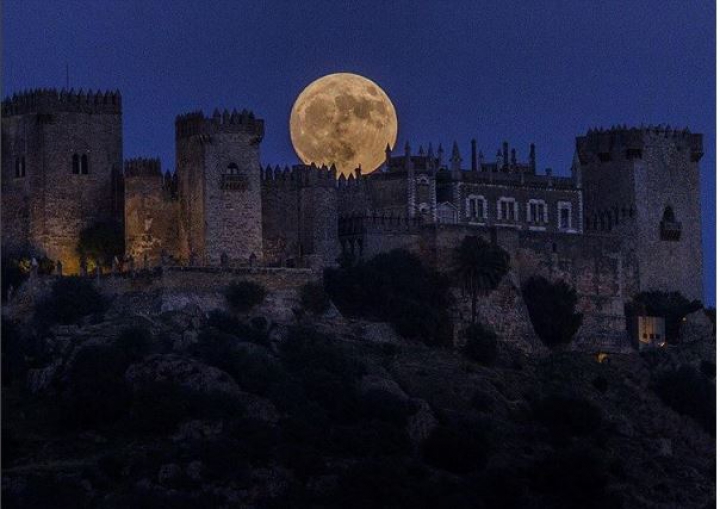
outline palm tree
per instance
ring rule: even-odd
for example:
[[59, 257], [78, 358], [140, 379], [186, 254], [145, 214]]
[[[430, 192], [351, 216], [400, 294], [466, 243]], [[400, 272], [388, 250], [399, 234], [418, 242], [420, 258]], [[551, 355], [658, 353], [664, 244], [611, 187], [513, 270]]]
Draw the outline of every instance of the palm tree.
[[496, 289], [502, 279], [507, 273], [509, 269], [509, 254], [499, 246], [490, 243], [479, 237], [466, 236], [454, 252], [454, 271], [464, 291], [470, 295], [472, 307], [471, 322], [476, 324], [477, 316], [477, 302], [480, 295], [486, 295]]

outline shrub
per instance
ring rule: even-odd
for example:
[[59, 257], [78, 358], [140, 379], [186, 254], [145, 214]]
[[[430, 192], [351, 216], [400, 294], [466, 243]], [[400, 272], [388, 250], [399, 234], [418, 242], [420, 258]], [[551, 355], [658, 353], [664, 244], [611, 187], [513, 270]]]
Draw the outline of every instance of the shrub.
[[69, 426], [81, 428], [112, 424], [125, 415], [130, 401], [129, 390], [124, 381], [124, 374], [128, 364], [127, 359], [123, 352], [115, 346], [97, 344], [81, 347], [75, 355], [68, 372], [67, 384], [62, 401], [63, 419]]
[[345, 420], [356, 417], [358, 408], [355, 387], [355, 379], [361, 372], [360, 366], [350, 359], [336, 342], [309, 327], [296, 327], [291, 329], [287, 337], [280, 346], [280, 357], [287, 371], [297, 380], [304, 397], [318, 404], [334, 419]]
[[495, 333], [480, 324], [473, 324], [463, 331], [466, 341], [463, 351], [470, 358], [483, 365], [490, 366], [495, 362], [498, 352], [497, 337]]
[[592, 384], [593, 386], [598, 392], [603, 393], [607, 392], [608, 386], [608, 380], [603, 376], [599, 375], [593, 379]]
[[136, 361], [142, 358], [150, 352], [152, 347], [152, 337], [149, 331], [141, 327], [130, 327], [123, 330], [118, 337], [115, 344], [130, 362]]
[[360, 397], [361, 411], [366, 418], [379, 420], [385, 422], [393, 423], [397, 425], [404, 425], [413, 408], [409, 401], [398, 396], [388, 391], [379, 389], [374, 389], [367, 392]]
[[36, 316], [42, 325], [52, 325], [58, 323], [67, 325], [74, 323], [86, 316], [103, 313], [108, 308], [108, 301], [94, 286], [92, 281], [75, 277], [63, 277], [54, 282], [49, 296], [43, 299], [36, 307]]
[[[31, 256], [27, 255], [17, 256], [12, 256], [4, 255], [2, 259], [1, 266], [2, 271], [1, 275], [2, 293], [2, 300], [6, 301], [8, 291], [11, 285], [16, 290], [25, 282], [31, 271]], [[36, 259], [38, 263], [38, 273], [47, 275], [53, 272], [55, 267], [55, 263], [45, 256], [37, 256]]]
[[248, 324], [240, 320], [235, 316], [220, 310], [213, 310], [209, 315], [205, 325], [208, 327], [224, 333], [233, 335], [239, 341], [249, 342], [265, 346], [268, 344], [267, 329], [267, 320], [263, 317], [253, 317]]
[[364, 317], [369, 319], [390, 322], [401, 335], [420, 339], [428, 343], [438, 344], [448, 342], [450, 335], [450, 319], [447, 311], [451, 300], [449, 282], [446, 277], [424, 266], [418, 257], [406, 251], [400, 249], [378, 255], [367, 262], [339, 269], [326, 270], [326, 288], [334, 303], [346, 314]]
[[89, 260], [100, 266], [109, 267], [112, 263], [114, 256], [122, 257], [125, 251], [124, 238], [124, 232], [122, 224], [113, 220], [97, 222], [81, 231], [76, 250], [81, 259]]
[[716, 414], [715, 401], [715, 384], [692, 366], [687, 365], [668, 370], [660, 374], [654, 384], [654, 390], [666, 404], [677, 412], [695, 419], [709, 434], [714, 435]]
[[561, 440], [576, 436], [587, 436], [597, 432], [602, 424], [602, 416], [599, 409], [589, 401], [581, 398], [555, 395], [547, 397], [538, 404], [534, 410], [537, 420], [548, 429], [554, 439]]
[[264, 348], [240, 343], [237, 337], [219, 331], [205, 330], [199, 335], [197, 343], [191, 347], [191, 353], [209, 365], [216, 367], [230, 374], [243, 389], [259, 394], [267, 394], [271, 385], [281, 376], [280, 367], [277, 363]]
[[716, 378], [716, 364], [713, 362], [705, 360], [702, 360], [700, 364], [700, 370], [703, 375], [710, 379]]
[[300, 292], [302, 308], [314, 314], [321, 314], [328, 310], [330, 306], [330, 299], [323, 286], [321, 283], [310, 282], [303, 285]]
[[263, 302], [267, 294], [266, 290], [262, 285], [249, 281], [241, 281], [230, 284], [226, 291], [226, 299], [229, 305], [234, 311], [243, 313], [248, 311], [257, 305]]
[[607, 488], [610, 482], [610, 476], [607, 461], [600, 453], [588, 448], [572, 448], [567, 450], [559, 450], [538, 461], [531, 470], [532, 474], [531, 486], [534, 491], [541, 495], [542, 499], [541, 507], [551, 507], [561, 509], [572, 509], [581, 507], [591, 509], [609, 509], [622, 507], [616, 497], [608, 492]]
[[568, 344], [572, 339], [582, 323], [583, 315], [574, 311], [577, 301], [577, 295], [575, 290], [562, 281], [552, 283], [542, 277], [537, 276], [529, 279], [524, 285], [522, 291], [523, 295], [533, 327], [538, 336], [547, 346], [552, 347]]
[[678, 292], [649, 291], [638, 294], [634, 298], [626, 307], [625, 311], [627, 318], [632, 318], [640, 314], [665, 318], [665, 330], [667, 342], [675, 343], [679, 340], [682, 321], [685, 316], [702, 308], [702, 304], [698, 301], [690, 301], [683, 296]]
[[481, 469], [485, 464], [487, 453], [487, 444], [484, 436], [480, 435], [480, 430], [462, 427], [451, 427], [444, 424], [436, 427], [422, 445], [422, 454], [425, 461], [435, 467], [456, 474], [464, 474]]

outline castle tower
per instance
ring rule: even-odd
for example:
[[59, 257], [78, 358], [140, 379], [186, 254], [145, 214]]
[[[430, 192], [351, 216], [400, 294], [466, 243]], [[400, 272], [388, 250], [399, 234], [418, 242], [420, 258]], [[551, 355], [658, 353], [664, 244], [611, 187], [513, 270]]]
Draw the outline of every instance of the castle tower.
[[622, 235], [625, 249], [633, 253], [637, 261], [639, 290], [679, 291], [690, 299], [703, 299], [702, 268], [702, 254], [699, 162], [703, 154], [702, 135], [663, 127], [632, 129], [618, 127], [608, 130], [594, 130], [576, 140], [579, 167], [573, 171], [582, 177], [584, 192], [584, 211], [587, 226], [600, 233]]
[[121, 97], [119, 92], [78, 92], [41, 89], [25, 92], [4, 100], [2, 104], [2, 241], [6, 252], [43, 255], [62, 261], [65, 273], [75, 273], [80, 269], [76, 250], [80, 232], [98, 221], [112, 219], [122, 220], [122, 140]]
[[259, 147], [264, 134], [264, 122], [245, 110], [241, 113], [216, 110], [212, 117], [206, 117], [201, 111], [180, 116], [176, 118], [176, 154], [180, 207], [180, 241], [179, 252], [181, 259], [205, 264], [219, 264], [224, 254], [234, 263], [245, 264], [253, 261], [260, 262], [263, 256], [262, 239], [261, 173]]

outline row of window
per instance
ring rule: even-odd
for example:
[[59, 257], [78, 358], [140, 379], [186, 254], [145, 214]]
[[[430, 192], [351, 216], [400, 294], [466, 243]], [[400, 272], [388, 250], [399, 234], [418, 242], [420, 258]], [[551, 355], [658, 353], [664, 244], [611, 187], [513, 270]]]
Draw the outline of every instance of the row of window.
[[[544, 226], [549, 223], [548, 206], [544, 200], [536, 199], [529, 199], [525, 206], [526, 221], [532, 225]], [[488, 201], [483, 195], [469, 195], [466, 199], [466, 216], [470, 222], [484, 222], [488, 217]], [[510, 197], [503, 197], [497, 200], [496, 216], [498, 221], [511, 223], [520, 220], [520, 208], [517, 200]], [[572, 202], [560, 201], [557, 205], [558, 229], [569, 230], [573, 228], [572, 219]]]

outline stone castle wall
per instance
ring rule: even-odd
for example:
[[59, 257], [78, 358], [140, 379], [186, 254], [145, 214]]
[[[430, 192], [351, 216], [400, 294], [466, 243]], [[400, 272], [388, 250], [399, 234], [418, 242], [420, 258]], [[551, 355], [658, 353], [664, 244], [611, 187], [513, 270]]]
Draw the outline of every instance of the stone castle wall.
[[159, 159], [153, 160], [132, 160], [125, 163], [125, 243], [126, 255], [132, 257], [137, 263], [144, 262], [146, 257], [151, 266], [158, 265], [164, 256], [176, 255], [178, 249], [179, 227], [179, 204], [174, 187], [174, 178], [168, 174], [164, 176], [161, 171]]
[[[639, 286], [641, 290], [679, 291], [691, 299], [703, 299], [702, 272], [702, 253], [699, 161], [703, 154], [702, 135], [661, 127], [634, 129], [617, 128], [591, 132], [577, 139], [577, 150], [580, 160], [587, 215], [600, 213], [606, 230], [612, 230], [625, 220], [628, 224], [621, 235], [625, 240], [624, 250], [636, 253], [639, 273]], [[679, 237], [664, 237], [660, 229], [666, 209], [672, 210]]]
[[[79, 94], [50, 91], [34, 91], [3, 102], [2, 142], [3, 160], [3, 245], [29, 248], [54, 260], [61, 260], [67, 272], [78, 272], [79, 260], [76, 250], [80, 232], [85, 228], [100, 220], [119, 219], [119, 205], [114, 184], [122, 168], [122, 132], [120, 95], [115, 93]], [[87, 159], [87, 174], [74, 174], [73, 155]], [[16, 165], [18, 160], [24, 161], [24, 176], [16, 177]], [[21, 224], [6, 229], [9, 217]]]
[[181, 256], [184, 260], [196, 257], [206, 264], [219, 264], [224, 255], [234, 262], [261, 261], [263, 256], [262, 241], [262, 211], [259, 145], [264, 133], [263, 122], [246, 111], [221, 114], [217, 111], [208, 119], [201, 113], [193, 113], [179, 117], [176, 122], [176, 135], [181, 217]]

